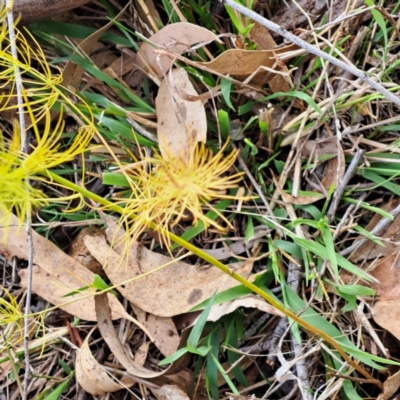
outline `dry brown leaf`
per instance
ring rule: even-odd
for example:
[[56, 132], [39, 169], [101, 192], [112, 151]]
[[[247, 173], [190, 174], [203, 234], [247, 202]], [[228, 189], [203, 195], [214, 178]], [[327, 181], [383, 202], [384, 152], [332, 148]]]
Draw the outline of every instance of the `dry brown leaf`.
[[[257, 44], [257, 50], [271, 50], [277, 46], [275, 41], [267, 29], [262, 25], [256, 22], [255, 22], [253, 27], [249, 35], [250, 40]], [[290, 91], [293, 86], [292, 80], [290, 76], [285, 77], [278, 74], [273, 77], [268, 83], [268, 85], [273, 93], [284, 92]], [[289, 71], [285, 64], [279, 60], [279, 70], [288, 73]], [[294, 105], [299, 108], [304, 108], [304, 106], [300, 100], [296, 98]], [[263, 72], [264, 77], [266, 72]]]
[[[98, 328], [103, 338], [113, 354], [118, 361], [135, 379], [140, 380], [142, 384], [146, 385], [145, 379], [154, 384], [158, 385], [175, 384], [183, 389], [188, 387], [187, 377], [176, 375], [170, 375], [172, 370], [177, 368], [183, 362], [180, 360], [170, 366], [166, 369], [161, 371], [153, 371], [133, 361], [126, 352], [124, 347], [120, 341], [113, 325], [110, 313], [109, 300], [105, 294], [102, 294], [95, 297], [96, 308], [96, 312], [98, 320]], [[168, 376], [165, 375], [168, 371]]]
[[89, 346], [89, 342], [92, 331], [86, 337], [83, 344], [77, 353], [75, 368], [76, 368], [76, 377], [78, 382], [84, 390], [94, 396], [99, 395], [104, 396], [108, 394], [131, 386], [137, 382], [132, 378], [124, 377], [118, 382], [113, 380], [103, 366], [98, 363], [91, 353]]
[[249, 39], [253, 42], [257, 44], [257, 50], [271, 50], [277, 46], [276, 42], [269, 32], [264, 26], [257, 22], [253, 22], [254, 25], [252, 29], [249, 34]]
[[84, 244], [83, 240], [85, 236], [90, 235], [95, 235], [95, 236], [104, 234], [104, 230], [96, 226], [89, 227], [84, 227], [78, 234], [73, 241], [71, 246], [67, 254], [74, 259], [94, 273], [99, 275], [104, 278], [105, 274], [101, 264], [91, 255]]
[[151, 342], [150, 341], [146, 341], [141, 344], [136, 351], [134, 357], [134, 362], [142, 366], [144, 366], [148, 353]]
[[156, 396], [158, 400], [188, 400], [190, 399], [186, 393], [178, 387], [174, 385], [164, 385], [159, 389], [152, 389], [152, 393]]
[[272, 80], [276, 76], [273, 69], [275, 65], [275, 71], [282, 71], [283, 66], [285, 65], [278, 62], [276, 67], [276, 55], [294, 49], [296, 46], [287, 46], [285, 47], [272, 50], [256, 50], [256, 51], [237, 49], [233, 49], [223, 52], [220, 56], [209, 62], [197, 63], [223, 75], [233, 75], [239, 79], [244, 80], [256, 71], [261, 67], [271, 68], [271, 71], [259, 70], [263, 75], [262, 82], [257, 82], [263, 84], [264, 84]]
[[[400, 243], [400, 213], [393, 220], [386, 229], [379, 234], [379, 237], [386, 240], [383, 247], [369, 240], [363, 244], [351, 255], [350, 260], [354, 262], [366, 259], [366, 260], [375, 258], [381, 256], [388, 256], [398, 251]], [[389, 212], [395, 208], [400, 204], [400, 199], [394, 198], [386, 204], [380, 207], [385, 211]], [[365, 229], [368, 231], [372, 231], [375, 227], [383, 218], [380, 214], [375, 214]]]
[[400, 386], [400, 371], [398, 371], [398, 372], [391, 376], [387, 378], [385, 382], [383, 384], [383, 392], [378, 396], [376, 400], [396, 400], [392, 396], [399, 390]]
[[373, 312], [373, 317], [376, 323], [393, 334], [396, 338], [400, 340], [400, 252], [392, 255], [388, 256], [381, 260], [374, 270], [372, 271], [371, 275], [380, 281], [380, 284], [375, 283], [371, 283], [371, 286], [379, 297], [379, 301], [374, 305]]
[[[34, 251], [33, 264], [32, 291], [51, 303], [72, 315], [87, 321], [96, 321], [93, 293], [89, 291], [82, 292], [68, 297], [64, 296], [85, 286], [90, 286], [94, 279], [94, 274], [88, 269], [66, 254], [53, 243], [33, 231], [32, 238]], [[0, 253], [10, 260], [14, 256], [27, 261], [29, 252], [26, 231], [18, 228], [18, 217], [12, 216], [11, 223], [6, 236], [4, 229], [0, 227]], [[125, 318], [130, 320], [140, 327], [140, 324], [126, 312], [122, 305], [115, 296], [109, 294], [113, 319]], [[27, 269], [19, 271], [22, 286], [27, 287]], [[144, 329], [150, 338], [152, 338], [151, 334]]]
[[229, 314], [233, 312], [240, 307], [251, 308], [256, 308], [261, 311], [274, 315], [285, 317], [283, 313], [279, 311], [272, 306], [263, 299], [255, 295], [250, 294], [229, 302], [218, 304], [213, 306], [207, 319], [207, 321], [215, 321], [219, 320], [223, 316]]
[[148, 379], [158, 377], [164, 374], [164, 371], [159, 372], [150, 370], [135, 362], [127, 355], [124, 347], [120, 341], [114, 327], [111, 317], [111, 312], [108, 299], [105, 294], [101, 294], [95, 297], [95, 307], [99, 330], [110, 349], [116, 358], [129, 373], [136, 377]]
[[[124, 284], [117, 288], [125, 298], [146, 312], [160, 316], [169, 317], [187, 312], [197, 304], [212, 296], [214, 292], [218, 293], [237, 285], [236, 281], [215, 267], [203, 267], [199, 268], [181, 261], [173, 262], [171, 258], [151, 251], [139, 243], [133, 243], [130, 247], [130, 253], [126, 255], [129, 261], [128, 265], [121, 264], [121, 256], [123, 252], [123, 245], [111, 250], [104, 238], [94, 237], [85, 237], [85, 243], [92, 255], [105, 266], [106, 273], [113, 285]], [[114, 243], [124, 232], [117, 229], [115, 222], [108, 216], [105, 221], [108, 227], [107, 232], [109, 242]], [[238, 273], [245, 277], [250, 275], [252, 268], [252, 261], [244, 263], [237, 263], [230, 265]], [[126, 283], [130, 280], [147, 273], [151, 274], [132, 282]], [[164, 264], [167, 266], [153, 273], [149, 273]]]
[[207, 122], [205, 109], [202, 101], [187, 101], [181, 98], [175, 89], [176, 88], [191, 95], [197, 95], [187, 73], [184, 69], [175, 69], [171, 72], [172, 78], [167, 80], [163, 80], [159, 89], [156, 100], [157, 120], [157, 129], [161, 154], [164, 158], [171, 159], [171, 155], [187, 160], [190, 156], [197, 143], [206, 141], [207, 127]]
[[150, 42], [156, 45], [156, 48], [147, 43], [143, 43], [140, 48], [136, 62], [139, 67], [146, 71], [153, 70], [158, 78], [162, 78], [169, 70], [173, 64], [173, 60], [167, 56], [157, 54], [153, 51], [158, 47], [177, 54], [182, 54], [195, 44], [202, 43], [208, 43], [214, 41], [220, 41], [216, 35], [210, 31], [197, 25], [186, 22], [181, 22], [168, 25], [149, 38]]
[[150, 332], [154, 340], [154, 343], [164, 356], [166, 357], [175, 353], [178, 348], [180, 339], [178, 332], [172, 318], [168, 317], [162, 317], [150, 314], [147, 313], [135, 305], [131, 303], [131, 305], [138, 321], [145, 327], [148, 332]]

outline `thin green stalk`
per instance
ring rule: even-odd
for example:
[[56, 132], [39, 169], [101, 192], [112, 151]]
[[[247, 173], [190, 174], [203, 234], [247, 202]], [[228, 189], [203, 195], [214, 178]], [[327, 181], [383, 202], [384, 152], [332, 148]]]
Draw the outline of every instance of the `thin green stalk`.
[[[170, 232], [159, 227], [155, 223], [151, 222], [147, 225], [152, 229], [159, 231], [163, 234], [167, 235], [174, 242], [211, 264], [230, 276], [250, 290], [259, 295], [275, 308], [280, 311], [288, 317], [292, 319], [308, 331], [318, 336], [327, 342], [336, 349], [346, 362], [368, 379], [373, 379], [371, 375], [355, 362], [347, 355], [336, 341], [321, 330], [313, 326], [282, 305], [272, 297], [239, 274], [235, 272], [227, 266], [208, 254], [204, 252], [178, 236]], [[41, 174], [75, 192], [96, 202], [121, 215], [127, 214], [123, 208], [98, 195], [55, 174], [50, 171], [45, 171]], [[137, 216], [133, 213], [129, 212], [128, 217], [134, 220]]]

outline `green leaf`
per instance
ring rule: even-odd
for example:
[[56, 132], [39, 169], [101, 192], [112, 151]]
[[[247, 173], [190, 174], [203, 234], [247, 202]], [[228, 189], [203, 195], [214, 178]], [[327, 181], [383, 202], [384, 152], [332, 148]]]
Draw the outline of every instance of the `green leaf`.
[[236, 111], [231, 102], [230, 95], [231, 97], [231, 90], [232, 82], [229, 80], [225, 78], [222, 78], [221, 81], [221, 90], [222, 96], [229, 108], [233, 110], [234, 111]]
[[209, 352], [211, 348], [206, 346], [203, 346], [196, 348], [189, 349], [189, 345], [188, 348], [188, 349], [190, 353], [196, 354], [200, 356], [205, 357]]
[[391, 182], [393, 179], [400, 175], [400, 171], [399, 171], [392, 176], [387, 179], [386, 179], [381, 176], [370, 171], [368, 171], [364, 170], [364, 171], [357, 173], [360, 175], [378, 184], [376, 187], [381, 186], [391, 191], [398, 196], [400, 196], [400, 186], [396, 184]]
[[[375, 361], [385, 364], [396, 365], [400, 365], [400, 363], [386, 359], [364, 352], [356, 347], [349, 339], [332, 324], [323, 318], [319, 313], [319, 312], [308, 306], [291, 288], [286, 285], [286, 289], [289, 295], [288, 298], [289, 304], [293, 311], [293, 312], [297, 313], [301, 312], [299, 316], [315, 327], [321, 330], [334, 339], [342, 346], [343, 350], [347, 352], [350, 355], [373, 368], [381, 370], [383, 368], [374, 362]], [[270, 291], [268, 293], [276, 298]], [[305, 307], [309, 307], [304, 311], [303, 311]]]
[[[214, 305], [219, 304], [226, 302], [231, 301], [244, 296], [252, 292], [251, 290], [242, 285], [239, 285], [232, 288], [226, 290], [219, 293], [215, 296]], [[254, 285], [264, 290], [268, 288], [267, 287], [274, 279], [272, 268], [268, 268], [266, 272], [261, 275], [257, 276], [254, 282], [253, 281]], [[206, 307], [208, 300], [207, 300], [200, 303], [191, 309], [190, 312], [197, 311]]]
[[199, 317], [196, 323], [192, 329], [188, 338], [187, 345], [188, 349], [196, 349], [197, 347], [202, 333], [212, 306], [214, 302], [216, 294], [214, 292], [214, 295], [209, 299], [205, 308]]
[[121, 174], [111, 173], [103, 173], [103, 179], [102, 183], [105, 185], [117, 186], [122, 187], [130, 187], [130, 185], [125, 175]]
[[79, 288], [64, 295], [63, 297], [69, 297], [83, 292], [89, 289], [91, 287], [89, 286], [85, 286], [80, 288]]
[[[250, 386], [248, 381], [243, 371], [240, 366], [240, 364], [235, 363], [240, 359], [241, 355], [234, 351], [230, 351], [228, 347], [227, 353], [228, 361], [231, 366], [235, 365], [232, 371], [235, 378], [242, 386], [246, 387]], [[227, 334], [229, 331], [229, 340], [228, 344], [234, 349], [238, 349], [239, 347], [238, 339], [235, 327], [235, 320], [231, 320], [231, 322], [227, 330]]]
[[184, 348], [179, 349], [173, 354], [167, 357], [158, 363], [159, 366], [162, 366], [173, 363], [174, 362], [180, 358], [189, 351], [188, 350], [186, 347], [182, 347]]
[[250, 216], [248, 216], [247, 219], [247, 224], [245, 230], [245, 242], [248, 243], [254, 236], [254, 229], [253, 218]]
[[339, 273], [334, 243], [333, 237], [330, 230], [328, 226], [326, 226], [321, 229], [323, 240], [327, 250], [326, 256], [330, 263], [334, 272], [336, 281], [338, 281], [339, 277]]
[[[310, 251], [315, 254], [324, 259], [327, 259], [327, 249], [322, 245], [313, 241], [296, 237], [295, 235], [292, 235], [293, 240], [305, 249]], [[366, 280], [371, 282], [371, 278], [363, 271], [353, 264], [348, 260], [339, 254], [335, 253], [337, 264], [349, 272]]]
[[354, 285], [338, 285], [337, 284], [336, 289], [342, 293], [349, 294], [347, 295], [362, 296], [374, 296], [376, 292], [371, 288], [365, 286], [353, 284]]
[[208, 392], [211, 392], [211, 399], [219, 399], [218, 369], [211, 354], [212, 353], [216, 359], [218, 358], [220, 342], [221, 332], [221, 326], [217, 324], [212, 330], [208, 336], [207, 340], [207, 344], [210, 349], [207, 355], [206, 372], [205, 370], [206, 379], [206, 383]]
[[68, 365], [63, 359], [60, 358], [59, 357], [58, 362], [66, 374], [69, 375], [72, 373], [72, 370]]
[[[386, 23], [382, 15], [379, 11], [375, 9], [370, 9], [371, 13], [376, 22], [380, 28], [383, 34], [384, 38], [384, 42], [385, 58], [388, 50], [388, 34], [387, 30]], [[365, 0], [365, 3], [370, 7], [375, 5], [373, 1], [371, 0]]]
[[[376, 237], [371, 234], [371, 232], [363, 228], [358, 225], [357, 225], [353, 227], [353, 229], [361, 233], [368, 239], [372, 241], [376, 244], [382, 247], [386, 247], [384, 243]], [[390, 215], [391, 219], [393, 219], [393, 217], [394, 216]]]
[[[74, 375], [75, 374], [71, 374], [68, 378], [61, 383], [47, 396], [42, 400], [57, 400], [61, 398], [63, 393], [68, 387]], [[40, 400], [40, 396], [36, 399], [39, 400]]]
[[278, 92], [258, 100], [258, 102], [263, 102], [280, 97], [286, 97], [286, 96], [299, 98], [299, 99], [303, 100], [309, 104], [317, 113], [321, 114], [323, 112], [320, 108], [312, 98], [306, 93], [299, 91], [291, 91], [289, 92]]
[[222, 110], [218, 110], [218, 117], [219, 125], [223, 138], [226, 139], [230, 137], [230, 122], [229, 115], [226, 111]]

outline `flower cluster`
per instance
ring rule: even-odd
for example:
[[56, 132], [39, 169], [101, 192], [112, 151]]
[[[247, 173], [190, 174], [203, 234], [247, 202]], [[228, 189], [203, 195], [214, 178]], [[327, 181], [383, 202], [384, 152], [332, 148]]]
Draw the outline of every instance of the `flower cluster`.
[[[150, 226], [155, 229], [169, 242], [165, 234], [168, 227], [176, 225], [183, 219], [190, 218], [194, 226], [201, 221], [206, 228], [210, 226], [222, 231], [226, 229], [220, 223], [207, 217], [203, 212], [204, 206], [214, 211], [229, 228], [230, 223], [224, 215], [212, 206], [213, 200], [226, 199], [232, 199], [236, 197], [227, 194], [228, 190], [236, 187], [242, 178], [242, 173], [226, 173], [232, 169], [237, 156], [237, 150], [227, 155], [224, 154], [225, 146], [215, 154], [202, 143], [196, 147], [187, 159], [174, 156], [171, 151], [164, 158], [157, 154], [127, 167], [124, 171], [129, 171], [127, 175], [131, 188], [130, 199], [121, 198], [117, 201], [125, 207], [125, 213], [122, 220], [125, 226], [129, 226], [129, 230], [134, 240]], [[135, 214], [133, 220], [131, 214]]]

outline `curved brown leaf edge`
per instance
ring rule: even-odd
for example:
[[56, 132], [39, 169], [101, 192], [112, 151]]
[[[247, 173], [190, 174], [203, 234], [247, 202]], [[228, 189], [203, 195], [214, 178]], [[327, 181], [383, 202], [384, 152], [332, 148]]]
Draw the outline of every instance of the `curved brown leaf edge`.
[[[86, 236], [83, 241], [93, 256], [103, 265], [105, 272], [112, 283], [121, 294], [132, 303], [148, 313], [159, 316], [170, 317], [188, 312], [196, 305], [211, 297], [214, 293], [218, 293], [238, 285], [236, 281], [229, 275], [212, 266], [197, 267], [151, 251], [141, 244], [136, 242], [130, 243], [128, 253], [123, 245], [110, 247], [105, 238], [100, 236], [94, 237]], [[126, 236], [125, 232], [118, 228], [112, 217], [105, 217], [107, 237], [109, 243], [117, 243]], [[247, 278], [249, 277], [254, 263], [250, 260], [229, 265], [236, 272]]]
[[[87, 321], [96, 321], [96, 315], [94, 305], [94, 293], [89, 290], [66, 297], [66, 295], [83, 287], [92, 285], [95, 276], [91, 271], [59, 249], [56, 245], [38, 234], [32, 230], [32, 237], [34, 253], [33, 262], [32, 291], [40, 296], [50, 303], [58, 307], [72, 315]], [[22, 260], [27, 260], [29, 252], [26, 231], [20, 227], [20, 222], [17, 217], [12, 215], [9, 228], [0, 227], [0, 253], [10, 260], [15, 256]], [[153, 336], [139, 322], [127, 313], [122, 305], [115, 296], [109, 294], [110, 304], [113, 319], [126, 318], [142, 328], [151, 338]], [[27, 270], [23, 269], [19, 273], [22, 287], [27, 287]], [[4, 220], [3, 216], [0, 211], [0, 220]]]
[[[190, 376], [182, 370], [186, 365], [188, 358], [184, 356], [163, 371], [154, 371], [147, 368], [131, 359], [127, 353], [116, 332], [111, 317], [111, 311], [107, 295], [102, 294], [95, 297], [98, 328], [113, 355], [129, 374], [129, 378], [122, 379], [118, 382], [111, 378], [109, 372], [93, 358], [89, 346], [89, 334], [77, 355], [76, 369], [77, 373], [77, 380], [84, 390], [93, 395], [103, 395], [109, 392], [114, 392], [123, 388], [129, 387], [136, 383], [140, 383], [152, 390], [160, 391], [164, 385], [173, 385], [178, 387], [181, 391], [185, 392], [190, 384]], [[174, 371], [181, 371], [175, 375]]]
[[148, 43], [143, 43], [140, 47], [136, 63], [141, 69], [152, 74], [161, 79], [169, 70], [172, 67], [174, 60], [166, 55], [161, 55], [156, 52], [157, 48], [176, 54], [180, 55], [187, 51], [192, 46], [200, 43], [204, 45], [213, 41], [221, 41], [216, 35], [210, 31], [197, 25], [186, 22], [179, 22], [173, 24], [167, 25], [148, 39]]
[[204, 105], [201, 100], [191, 101], [182, 98], [180, 94], [182, 92], [190, 96], [197, 96], [197, 93], [189, 78], [188, 72], [181, 68], [169, 70], [169, 79], [162, 80], [156, 99], [155, 103], [157, 114], [157, 132], [161, 154], [167, 161], [172, 156], [180, 158], [188, 161], [198, 142], [205, 142], [207, 133], [207, 119]]
[[28, 23], [33, 22], [37, 20], [48, 18], [88, 3], [91, 0], [14, 0], [13, 7], [13, 12], [15, 17], [21, 16], [21, 21], [24, 23]]
[[[140, 383], [152, 390], [156, 395], [160, 393], [176, 393], [184, 397], [191, 380], [191, 375], [185, 368], [190, 360], [190, 355], [186, 354], [162, 371], [154, 371], [131, 359], [117, 335], [111, 317], [111, 312], [108, 298], [104, 293], [95, 297], [96, 310], [99, 331], [116, 359], [124, 368], [123, 372], [129, 373], [129, 379], [123, 379], [118, 383], [109, 377], [109, 372], [95, 360], [90, 351], [88, 343], [89, 343], [90, 334], [86, 339], [77, 356], [76, 368], [78, 381], [85, 390], [93, 395], [101, 395], [105, 392], [113, 392], [131, 386], [135, 383]], [[230, 302], [213, 306], [207, 320], [215, 321], [225, 315], [234, 311], [239, 307], [257, 308], [263, 311], [281, 315], [263, 300], [253, 295], [248, 295]], [[196, 322], [195, 314], [185, 315], [183, 324], [188, 327], [183, 330], [178, 348], [185, 346], [191, 328]], [[246, 364], [246, 368], [250, 366], [251, 362]], [[122, 372], [118, 367], [116, 371]]]
[[398, 339], [400, 340], [400, 255], [398, 250], [397, 252], [381, 259], [371, 274], [373, 276], [381, 283], [371, 283], [371, 287], [375, 290], [379, 300], [373, 307], [373, 318], [378, 325], [387, 330]]

